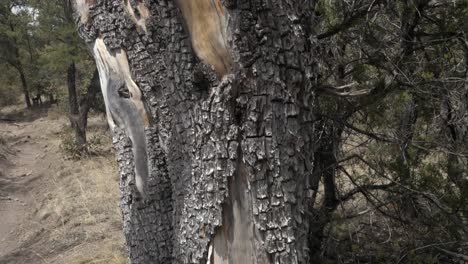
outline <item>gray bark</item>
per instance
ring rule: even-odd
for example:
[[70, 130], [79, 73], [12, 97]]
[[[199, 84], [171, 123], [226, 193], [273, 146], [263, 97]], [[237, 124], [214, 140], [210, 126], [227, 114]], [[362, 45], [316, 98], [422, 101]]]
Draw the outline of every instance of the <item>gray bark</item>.
[[[103, 1], [75, 0], [78, 31], [92, 49], [100, 70], [102, 88], [118, 157], [121, 181], [121, 204], [130, 263], [309, 263], [308, 243], [310, 214], [318, 182], [312, 174], [315, 135], [313, 110], [315, 69], [313, 44], [311, 34], [313, 1], [280, 0], [224, 1], [204, 0], [196, 3], [212, 3], [220, 16], [227, 19], [226, 25], [220, 22], [226, 47], [217, 39], [209, 38], [197, 24], [192, 7], [183, 6], [188, 2], [158, 1]], [[143, 136], [149, 175], [137, 175], [141, 160], [133, 160], [141, 149], [136, 138]], [[140, 131], [131, 126], [144, 126], [145, 135], [134, 135]], [[204, 47], [212, 47], [210, 52], [205, 52]], [[123, 116], [122, 111], [135, 111]]]

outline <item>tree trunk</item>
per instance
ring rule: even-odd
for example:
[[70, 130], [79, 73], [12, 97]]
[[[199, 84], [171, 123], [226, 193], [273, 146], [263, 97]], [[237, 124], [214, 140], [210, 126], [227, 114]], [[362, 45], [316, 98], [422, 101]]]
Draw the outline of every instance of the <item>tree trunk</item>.
[[[76, 87], [76, 75], [75, 70], [76, 72], [75, 63], [73, 62], [72, 61], [69, 65], [67, 72], [67, 83], [69, 99], [69, 109], [70, 115], [78, 115], [79, 113], [79, 109], [77, 96]], [[73, 127], [73, 122], [71, 122]]]
[[25, 75], [21, 64], [19, 63], [17, 66], [18, 73], [19, 73], [22, 85], [23, 94], [24, 94], [25, 101], [27, 108], [30, 108], [31, 106], [31, 102], [30, 98], [29, 91]]
[[278, 0], [264, 1], [203, 0], [157, 1], [95, 1], [75, 0], [78, 30], [92, 50], [97, 63], [110, 126], [114, 134], [114, 143], [117, 151], [121, 180], [121, 203], [129, 260], [134, 263], [308, 263], [312, 253], [308, 247], [311, 213], [318, 182], [312, 172], [315, 135], [313, 109], [316, 72], [313, 37], [310, 32], [313, 24], [313, 1]]
[[78, 98], [76, 90], [76, 72], [75, 63], [71, 62], [68, 68], [67, 72], [67, 76], [69, 107], [69, 117], [71, 126], [75, 132], [75, 142], [79, 150], [85, 150], [86, 146], [86, 130], [81, 121], [80, 114], [80, 109], [78, 103]]
[[468, 164], [467, 159], [462, 153], [467, 150], [465, 148], [468, 135], [468, 127], [466, 123], [462, 121], [468, 110], [468, 91], [466, 90], [463, 92], [450, 94], [449, 91], [444, 92], [444, 97], [441, 103], [441, 112], [440, 116], [442, 120], [442, 127], [445, 135], [444, 140], [447, 147], [447, 166], [446, 170], [448, 178], [457, 186], [462, 194], [468, 194], [468, 189], [467, 168]]
[[[24, 72], [24, 69], [21, 60], [19, 50], [17, 44], [17, 40], [16, 36], [13, 36], [12, 39], [13, 46], [12, 47], [12, 52], [13, 50], [14, 57], [13, 61], [9, 61], [11, 65], [16, 68], [20, 76], [20, 79], [22, 84], [22, 88], [25, 99], [25, 101], [27, 108], [31, 108], [31, 103], [28, 86]], [[15, 28], [13, 23], [10, 20], [9, 25], [9, 27], [12, 32], [15, 32]], [[8, 15], [11, 15], [11, 9], [7, 9]]]
[[78, 105], [78, 98], [76, 90], [76, 82], [75, 78], [76, 70], [74, 62], [69, 65], [67, 76], [68, 76], [68, 83], [69, 101], [70, 113], [69, 117], [71, 125], [75, 132], [75, 137], [76, 143], [80, 151], [86, 151], [86, 145], [87, 141], [86, 134], [88, 113], [95, 100], [100, 87], [98, 70], [97, 69], [94, 71], [92, 79], [85, 95], [81, 99]]
[[85, 133], [85, 140], [86, 138], [87, 120], [90, 109], [95, 106], [96, 102], [96, 97], [99, 91], [100, 87], [99, 74], [97, 69], [96, 69], [93, 74], [91, 81], [88, 87], [86, 95], [81, 98], [79, 106], [79, 126], [82, 127], [82, 128]]
[[[311, 220], [311, 228], [309, 240], [309, 248], [311, 253], [312, 263], [319, 263], [322, 244], [325, 237], [325, 229], [331, 220], [333, 212], [337, 209], [340, 201], [338, 195], [335, 180], [337, 173], [338, 166], [339, 166], [337, 157], [341, 143], [342, 135], [344, 128], [342, 123], [338, 123], [325, 118], [321, 120], [317, 120], [317, 126], [321, 135], [320, 141], [314, 155], [315, 160], [313, 173], [316, 178], [322, 180], [324, 192], [322, 204], [313, 209], [313, 216]], [[350, 116], [343, 113], [343, 116]]]

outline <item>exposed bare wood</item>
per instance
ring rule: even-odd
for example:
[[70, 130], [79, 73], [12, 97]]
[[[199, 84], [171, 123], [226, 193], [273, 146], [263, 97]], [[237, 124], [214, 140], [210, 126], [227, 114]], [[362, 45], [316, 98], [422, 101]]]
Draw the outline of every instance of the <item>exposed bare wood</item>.
[[190, 33], [193, 48], [200, 59], [214, 68], [217, 73], [221, 76], [231, 71], [233, 64], [231, 56], [228, 50], [226, 36], [226, 14], [224, 8], [219, 0], [199, 0], [195, 1], [187, 0], [176, 0], [179, 6], [185, 20], [186, 27]]
[[[150, 15], [149, 11], [146, 5], [143, 0], [137, 0], [132, 2], [136, 2], [136, 6], [132, 6], [131, 0], [124, 0], [124, 6], [125, 10], [129, 15], [131, 19], [137, 26], [138, 31], [139, 30], [143, 30], [146, 34], [147, 33], [146, 22]], [[136, 10], [137, 12], [134, 11]]]
[[81, 23], [85, 24], [88, 23], [89, 15], [89, 5], [88, 0], [76, 0], [75, 3], [75, 9], [79, 14], [79, 16]]
[[132, 142], [132, 146], [135, 163], [135, 183], [141, 194], [145, 193], [145, 186], [148, 170], [145, 128], [149, 126], [149, 119], [143, 103], [141, 91], [132, 79], [126, 54], [123, 50], [118, 50], [110, 51], [106, 46], [103, 40], [99, 38], [94, 43], [93, 52], [99, 72], [103, 96], [106, 106], [107, 117], [110, 127], [114, 130], [116, 125], [126, 131]]

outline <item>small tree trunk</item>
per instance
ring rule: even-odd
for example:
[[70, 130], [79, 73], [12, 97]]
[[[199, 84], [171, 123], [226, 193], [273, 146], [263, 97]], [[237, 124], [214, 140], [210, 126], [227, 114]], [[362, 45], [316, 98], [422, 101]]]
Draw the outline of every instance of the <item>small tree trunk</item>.
[[309, 248], [311, 252], [311, 263], [320, 263], [320, 255], [322, 252], [322, 246], [325, 235], [325, 229], [331, 220], [332, 214], [336, 209], [340, 202], [338, 197], [335, 180], [337, 174], [338, 162], [337, 155], [340, 148], [343, 129], [343, 124], [335, 122], [331, 120], [326, 119], [321, 121], [317, 127], [321, 128], [320, 133], [322, 136], [317, 149], [314, 155], [315, 159], [314, 166], [314, 174], [317, 179], [322, 179], [324, 191], [323, 203], [313, 210], [313, 216], [310, 224], [311, 228], [309, 238]]
[[448, 147], [447, 156], [447, 165], [446, 170], [448, 178], [456, 185], [463, 194], [468, 193], [468, 180], [466, 176], [468, 163], [466, 158], [460, 155], [464, 150], [465, 142], [468, 135], [468, 128], [466, 123], [462, 121], [463, 117], [466, 113], [468, 108], [468, 92], [457, 94], [451, 94], [448, 90], [444, 95], [444, 99], [441, 105], [441, 113], [440, 115], [443, 122], [442, 129], [445, 135], [445, 143]]
[[98, 70], [96, 69], [93, 74], [93, 76], [89, 85], [87, 91], [86, 95], [82, 97], [80, 101], [79, 114], [79, 124], [78, 124], [82, 129], [84, 132], [84, 136], [86, 139], [87, 121], [89, 112], [91, 108], [95, 103], [96, 99], [96, 96], [100, 89], [99, 77]]
[[32, 106], [31, 103], [28, 86], [27, 83], [21, 63], [17, 67], [18, 72], [20, 76], [22, 86], [22, 90], [24, 95], [25, 101], [27, 108], [29, 108]]
[[87, 151], [86, 146], [87, 140], [86, 135], [88, 114], [92, 106], [96, 100], [96, 96], [99, 91], [100, 87], [99, 78], [99, 74], [97, 69], [94, 71], [92, 79], [88, 88], [85, 96], [83, 96], [78, 105], [78, 97], [76, 91], [75, 70], [76, 72], [74, 61], [69, 65], [68, 72], [68, 88], [69, 94], [70, 116], [70, 121], [71, 125], [75, 132], [76, 143], [80, 151]]
[[[22, 89], [25, 99], [25, 101], [27, 108], [31, 108], [31, 103], [28, 86], [24, 72], [23, 66], [22, 65], [18, 47], [17, 45], [17, 41], [16, 36], [12, 38], [14, 44], [13, 46], [14, 62], [10, 62], [11, 65], [17, 69], [20, 76], [21, 81], [22, 85]], [[15, 33], [15, 28], [13, 23], [10, 21], [9, 26], [11, 31]], [[11, 10], [7, 8], [7, 12], [11, 12]]]
[[75, 63], [71, 62], [68, 68], [67, 75], [68, 84], [69, 106], [69, 117], [71, 125], [75, 132], [75, 142], [79, 150], [85, 150], [86, 142], [86, 130], [81, 120], [76, 89], [76, 72]]
[[51, 91], [49, 94], [48, 92], [48, 103], [51, 105], [56, 103], [57, 102], [55, 98], [54, 99], [54, 95]]

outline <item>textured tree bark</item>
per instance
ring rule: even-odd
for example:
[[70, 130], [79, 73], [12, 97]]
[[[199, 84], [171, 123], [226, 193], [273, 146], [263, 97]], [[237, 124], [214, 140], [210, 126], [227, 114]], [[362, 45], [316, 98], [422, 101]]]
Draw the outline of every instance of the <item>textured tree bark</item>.
[[308, 245], [310, 214], [318, 184], [312, 173], [315, 142], [313, 107], [316, 72], [313, 39], [311, 35], [314, 1], [278, 0], [227, 1], [209, 0], [190, 1], [88, 0], [75, 0], [78, 30], [93, 51], [98, 67], [110, 126], [114, 134], [114, 144], [117, 151], [121, 180], [121, 202], [129, 259], [133, 263], [308, 263], [311, 255]]

